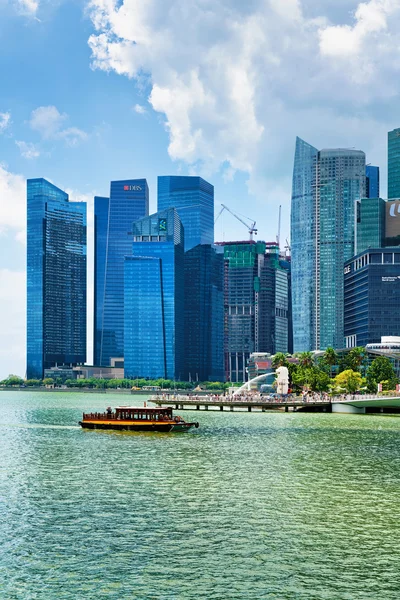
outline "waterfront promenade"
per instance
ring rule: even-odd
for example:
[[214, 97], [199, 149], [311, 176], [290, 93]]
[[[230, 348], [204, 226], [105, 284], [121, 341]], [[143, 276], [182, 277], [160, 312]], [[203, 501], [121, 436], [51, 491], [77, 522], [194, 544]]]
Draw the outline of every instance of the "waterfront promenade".
[[330, 396], [326, 393], [309, 393], [302, 396], [284, 395], [278, 395], [268, 396], [257, 393], [245, 393], [237, 395], [220, 395], [216, 394], [204, 395], [191, 395], [162, 393], [153, 395], [149, 400], [159, 406], [173, 406], [177, 409], [194, 410], [228, 410], [233, 411], [237, 410], [258, 411], [274, 410], [297, 411], [302, 410], [326, 412], [365, 413], [367, 409], [376, 410], [400, 410], [400, 395], [386, 396], [380, 396], [376, 394], [344, 394], [337, 396]]

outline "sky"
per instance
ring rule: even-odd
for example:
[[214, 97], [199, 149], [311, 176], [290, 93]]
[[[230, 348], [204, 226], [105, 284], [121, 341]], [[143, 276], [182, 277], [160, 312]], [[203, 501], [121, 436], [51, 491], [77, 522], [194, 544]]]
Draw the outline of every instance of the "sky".
[[[400, 53], [399, 48], [400, 0], [370, 0], [362, 3], [348, 0], [177, 0], [0, 0], [0, 380], [10, 373], [25, 375], [26, 237], [26, 177], [45, 177], [70, 194], [70, 199], [88, 202], [88, 278], [90, 290], [93, 278], [93, 195], [108, 195], [110, 180], [146, 177], [150, 188], [150, 211], [156, 211], [157, 175], [184, 174], [201, 175], [215, 185], [215, 208], [218, 213], [221, 203], [257, 222], [259, 240], [277, 238], [279, 205], [282, 209], [281, 243], [289, 237], [291, 180], [295, 139], [297, 135], [318, 148], [334, 147], [355, 148], [366, 151], [367, 162], [381, 166], [381, 197], [386, 195], [387, 131], [399, 126]], [[226, 211], [215, 224], [215, 241], [247, 239], [247, 229]], [[89, 295], [89, 363], [91, 358], [92, 291]]]

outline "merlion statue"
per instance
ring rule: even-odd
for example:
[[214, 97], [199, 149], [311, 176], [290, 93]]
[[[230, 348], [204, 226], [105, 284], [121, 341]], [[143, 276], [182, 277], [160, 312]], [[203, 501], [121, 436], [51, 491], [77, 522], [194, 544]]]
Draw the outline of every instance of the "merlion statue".
[[283, 366], [281, 366], [276, 369], [277, 379], [276, 378], [277, 386], [277, 393], [280, 394], [286, 394], [288, 393], [289, 383], [289, 375], [288, 368]]

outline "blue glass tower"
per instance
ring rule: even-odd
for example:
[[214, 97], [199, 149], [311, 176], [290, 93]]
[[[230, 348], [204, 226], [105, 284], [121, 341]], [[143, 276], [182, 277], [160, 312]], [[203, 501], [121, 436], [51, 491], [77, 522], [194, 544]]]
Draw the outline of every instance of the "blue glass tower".
[[293, 176], [291, 214], [291, 239], [292, 264], [291, 276], [292, 298], [293, 340], [293, 352], [310, 350], [315, 348], [314, 320], [315, 316], [315, 195], [317, 158], [318, 150], [298, 137], [296, 141]]
[[375, 166], [367, 165], [366, 168], [366, 198], [379, 198], [380, 188], [380, 182], [379, 167]]
[[109, 198], [95, 196], [94, 201], [94, 301], [93, 354], [93, 365], [100, 365], [101, 339], [104, 300], [105, 268], [106, 262], [108, 225], [109, 203]]
[[214, 244], [214, 189], [212, 185], [200, 177], [192, 176], [160, 176], [158, 179], [158, 211], [173, 207], [177, 210], [185, 232], [185, 251], [189, 250], [194, 247], [200, 244]]
[[87, 268], [86, 255], [87, 234], [86, 227], [86, 203], [78, 202], [70, 202], [66, 193], [44, 179], [32, 179], [27, 181], [27, 379], [42, 378], [45, 368], [66, 364], [78, 365], [86, 362], [86, 272]]
[[344, 262], [353, 256], [355, 243], [355, 201], [365, 196], [365, 155], [362, 151], [343, 149], [328, 149], [319, 151], [297, 138], [293, 179], [291, 233], [292, 247], [292, 300], [294, 343], [294, 351], [323, 350], [330, 346], [342, 349], [344, 342], [343, 271]]
[[124, 292], [125, 376], [129, 378], [143, 377], [154, 378], [183, 379], [184, 373], [184, 236], [182, 224], [175, 209], [167, 209], [133, 223], [133, 255], [125, 258]]
[[388, 132], [388, 199], [400, 198], [400, 127]]
[[[124, 257], [132, 253], [132, 222], [148, 215], [149, 199], [148, 185], [145, 179], [111, 181], [107, 223], [105, 219], [105, 212], [107, 208], [105, 200], [97, 202], [98, 227], [96, 231], [100, 239], [95, 238], [95, 293], [96, 303], [94, 309], [96, 323], [94, 344], [95, 362], [102, 366], [109, 366], [111, 357], [122, 358], [124, 354]], [[105, 235], [105, 250], [101, 242]]]
[[198, 245], [185, 253], [185, 379], [195, 381], [224, 381], [225, 377], [224, 368], [224, 297], [223, 290], [224, 258], [221, 252], [217, 253], [211, 245]]

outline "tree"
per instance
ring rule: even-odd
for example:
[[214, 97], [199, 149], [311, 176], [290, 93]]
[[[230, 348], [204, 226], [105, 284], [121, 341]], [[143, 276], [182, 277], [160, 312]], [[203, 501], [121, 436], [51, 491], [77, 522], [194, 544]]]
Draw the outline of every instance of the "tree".
[[273, 368], [277, 368], [281, 366], [289, 367], [288, 366], [288, 362], [287, 358], [285, 354], [281, 352], [277, 352], [272, 358], [271, 364]]
[[48, 386], [48, 385], [52, 385], [54, 384], [54, 380], [51, 378], [46, 378], [44, 379], [43, 380], [43, 385]]
[[24, 379], [16, 375], [10, 374], [7, 379], [6, 379], [1, 383], [7, 386], [20, 386], [24, 384]]
[[325, 351], [324, 355], [324, 359], [327, 364], [329, 365], [330, 369], [330, 376], [332, 377], [333, 370], [333, 366], [337, 365], [338, 363], [338, 356], [336, 352], [333, 347], [328, 347]]
[[390, 389], [395, 389], [398, 380], [392, 364], [388, 357], [380, 356], [374, 359], [368, 368], [366, 374], [368, 390], [371, 392], [376, 392], [378, 383], [388, 382], [384, 385]]
[[294, 388], [300, 389], [307, 388], [313, 391], [321, 392], [329, 390], [330, 380], [329, 375], [319, 368], [315, 366], [307, 367], [303, 367], [299, 365], [296, 370], [293, 370], [291, 374], [291, 380]]
[[302, 367], [308, 368], [313, 366], [314, 364], [314, 358], [312, 352], [301, 352], [296, 355], [297, 358], [299, 362], [299, 365]]
[[354, 393], [360, 389], [363, 381], [360, 373], [353, 370], [349, 369], [340, 373], [335, 377], [334, 381], [337, 386], [345, 389], [349, 393]]

